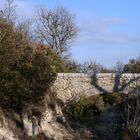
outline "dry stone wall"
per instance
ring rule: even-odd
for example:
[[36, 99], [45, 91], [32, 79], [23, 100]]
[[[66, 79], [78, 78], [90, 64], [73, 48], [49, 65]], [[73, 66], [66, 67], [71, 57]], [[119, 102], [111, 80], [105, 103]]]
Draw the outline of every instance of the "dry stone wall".
[[83, 96], [81, 95], [90, 96], [96, 94], [107, 93], [118, 92], [127, 94], [134, 91], [134, 89], [135, 91], [137, 86], [140, 86], [140, 74], [123, 74], [107, 73], [91, 74], [73, 73], [58, 73], [57, 78], [55, 82], [53, 87], [57, 92], [58, 97], [64, 101], [65, 102], [72, 99], [76, 97]]

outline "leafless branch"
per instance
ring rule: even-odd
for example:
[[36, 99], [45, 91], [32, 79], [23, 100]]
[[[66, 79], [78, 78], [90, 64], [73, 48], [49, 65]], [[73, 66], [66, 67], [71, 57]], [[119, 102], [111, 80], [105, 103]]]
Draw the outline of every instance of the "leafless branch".
[[73, 40], [75, 37], [77, 33], [78, 29], [75, 24], [74, 21], [74, 16], [66, 9], [62, 7], [57, 7], [56, 9], [52, 10], [47, 9], [43, 8], [39, 8], [38, 11], [38, 16], [36, 33], [39, 39], [40, 40], [47, 44], [61, 56], [65, 53], [63, 52], [65, 52], [69, 51], [67, 50], [70, 44]]

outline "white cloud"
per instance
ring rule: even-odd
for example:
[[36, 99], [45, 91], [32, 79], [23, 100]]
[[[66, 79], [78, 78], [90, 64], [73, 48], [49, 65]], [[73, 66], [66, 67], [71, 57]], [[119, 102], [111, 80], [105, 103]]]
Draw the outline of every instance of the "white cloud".
[[[86, 46], [84, 45], [88, 44], [93, 45], [96, 43], [97, 44], [121, 44], [136, 43], [140, 42], [140, 38], [137, 37], [137, 35], [131, 35], [127, 33], [122, 31], [122, 30], [125, 26], [128, 23], [124, 20], [119, 18], [109, 17], [98, 17], [90, 13], [88, 15], [86, 12], [87, 17], [85, 17], [81, 15], [79, 17], [80, 22], [79, 23], [80, 29], [80, 33], [76, 43], [78, 45]], [[120, 32], [119, 30], [120, 28]]]

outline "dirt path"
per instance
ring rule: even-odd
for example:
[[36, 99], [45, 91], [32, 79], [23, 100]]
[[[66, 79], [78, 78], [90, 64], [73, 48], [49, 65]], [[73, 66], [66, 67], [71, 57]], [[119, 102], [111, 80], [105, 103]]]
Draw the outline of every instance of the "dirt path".
[[117, 107], [112, 107], [108, 109], [104, 111], [103, 111], [97, 119], [97, 124], [95, 128], [95, 130], [99, 138], [97, 139], [100, 140], [120, 140], [119, 136], [120, 138], [121, 126], [120, 119], [120, 115], [116, 108]]

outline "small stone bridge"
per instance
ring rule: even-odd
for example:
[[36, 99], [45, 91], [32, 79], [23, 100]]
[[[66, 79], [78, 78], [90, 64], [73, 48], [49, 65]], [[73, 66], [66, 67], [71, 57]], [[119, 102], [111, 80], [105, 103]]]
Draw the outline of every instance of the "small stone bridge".
[[133, 74], [127, 73], [123, 74], [107, 73], [92, 74], [74, 73], [58, 73], [57, 76], [57, 78], [55, 82], [53, 87], [57, 92], [58, 97], [64, 101], [64, 102], [71, 99], [76, 96], [80, 96], [84, 95], [86, 96], [90, 96], [95, 94], [108, 93], [116, 92], [123, 93], [127, 94], [135, 91], [137, 87], [140, 87], [140, 74]]

